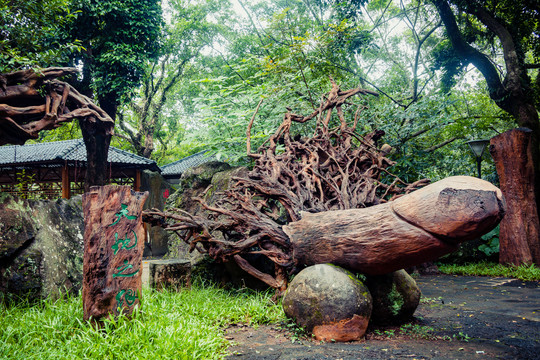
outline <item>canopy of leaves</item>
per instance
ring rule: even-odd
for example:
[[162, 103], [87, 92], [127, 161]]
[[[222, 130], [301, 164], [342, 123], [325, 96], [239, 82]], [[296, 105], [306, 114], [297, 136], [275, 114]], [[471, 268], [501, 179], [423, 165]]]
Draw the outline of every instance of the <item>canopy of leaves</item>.
[[81, 49], [81, 44], [76, 37], [68, 41], [65, 29], [70, 26], [78, 15], [70, 9], [70, 0], [0, 0], [0, 73], [6, 73], [21, 69], [58, 65], [67, 62], [69, 55]]
[[161, 44], [160, 39], [162, 20], [160, 3], [156, 0], [113, 0], [109, 1], [87, 0], [74, 0], [71, 6], [76, 12], [76, 18], [70, 28], [72, 39], [79, 39], [84, 47], [84, 51], [74, 54], [72, 60], [74, 65], [82, 67], [83, 77], [80, 84], [88, 92], [93, 91], [99, 100], [101, 106], [114, 117], [116, 108], [119, 104], [128, 100], [139, 85], [141, 79], [144, 75], [147, 61], [156, 58], [159, 54]]

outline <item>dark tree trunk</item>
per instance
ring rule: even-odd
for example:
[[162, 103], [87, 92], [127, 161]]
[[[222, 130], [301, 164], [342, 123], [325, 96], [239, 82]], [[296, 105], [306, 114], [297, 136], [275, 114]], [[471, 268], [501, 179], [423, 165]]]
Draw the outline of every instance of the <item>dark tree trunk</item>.
[[[110, 171], [107, 160], [113, 129], [111, 126], [100, 126], [92, 121], [92, 118], [88, 118], [84, 122], [80, 122], [81, 129], [87, 152], [87, 168], [85, 182], [85, 192], [87, 192], [91, 186], [102, 186], [107, 184], [110, 177]], [[117, 108], [116, 101], [113, 99], [99, 97], [100, 106], [110, 117], [114, 121], [116, 117]]]
[[538, 146], [533, 144], [533, 132], [529, 129], [521, 128], [508, 131], [491, 139], [490, 151], [494, 159], [500, 182], [500, 187], [505, 196], [508, 212], [500, 225], [500, 248], [499, 263], [504, 264], [510, 263], [515, 265], [535, 263], [540, 266], [540, 231], [538, 215], [537, 199], [535, 195], [535, 163], [532, 150]]
[[104, 126], [91, 117], [86, 119], [79, 122], [86, 148], [87, 156], [87, 168], [85, 180], [85, 192], [88, 192], [91, 186], [103, 186], [108, 182], [109, 176], [108, 163], [107, 159], [112, 133], [112, 126]]

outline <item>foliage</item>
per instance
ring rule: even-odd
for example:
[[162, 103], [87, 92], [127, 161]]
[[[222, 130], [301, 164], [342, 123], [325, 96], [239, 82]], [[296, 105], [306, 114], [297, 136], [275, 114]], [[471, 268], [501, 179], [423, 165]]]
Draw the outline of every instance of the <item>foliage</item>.
[[[245, 162], [245, 128], [259, 100], [264, 99], [253, 128], [252, 139], [255, 147], [259, 146], [279, 124], [278, 119], [283, 115], [285, 103], [297, 113], [312, 112], [319, 102], [317, 95], [324, 92], [330, 85], [329, 75], [344, 87], [354, 87], [356, 82], [347, 79], [346, 73], [332, 64], [340, 59], [351, 59], [348, 50], [351, 45], [358, 49], [370, 40], [352, 20], [343, 19], [337, 22], [335, 16], [321, 17], [333, 2], [277, 1], [279, 2], [241, 3], [246, 16], [244, 21], [227, 24], [227, 31], [222, 32], [222, 47], [213, 46], [215, 55], [209, 62], [213, 70], [196, 82], [200, 87], [200, 94], [194, 101], [201, 124], [197, 140], [234, 162]], [[313, 129], [306, 128], [305, 135]]]
[[482, 238], [485, 242], [484, 244], [480, 245], [478, 249], [483, 252], [486, 256], [490, 257], [492, 255], [499, 253], [499, 226], [488, 233], [482, 236]]
[[70, 9], [70, 0], [0, 0], [0, 73], [5, 73], [21, 69], [46, 67], [56, 65], [67, 61], [69, 55], [82, 49], [80, 41], [75, 37], [69, 42], [64, 29], [72, 25], [78, 13]]
[[227, 291], [198, 284], [190, 290], [183, 289], [179, 292], [146, 290], [143, 293], [143, 306], [135, 311], [131, 320], [123, 316], [105, 322], [103, 329], [96, 329], [89, 323], [82, 321], [82, 297], [65, 297], [57, 301], [46, 300], [37, 304], [23, 304], [12, 307], [0, 306], [0, 358], [5, 359], [38, 358], [43, 359], [80, 359], [85, 358], [118, 359], [155, 358], [168, 359], [217, 359], [224, 358], [229, 344], [223, 337], [222, 328], [231, 323], [241, 322], [253, 325], [284, 320], [284, 315], [281, 307], [270, 302], [270, 293], [256, 293], [248, 291]]
[[[183, 138], [187, 125], [184, 119], [189, 117], [189, 95], [191, 90], [189, 84], [182, 84], [200, 70], [196, 64], [202, 50], [212, 43], [218, 30], [219, 26], [211, 20], [209, 15], [220, 11], [223, 3], [215, 1], [189, 1], [177, 0], [169, 3], [168, 14], [170, 19], [164, 30], [163, 43], [160, 49], [160, 57], [147, 62], [141, 87], [137, 91], [137, 97], [133, 99], [124, 106], [119, 114], [119, 127], [116, 135], [129, 142], [133, 151], [141, 156], [158, 160], [172, 151], [168, 148], [178, 145]], [[160, 150], [158, 154], [152, 153], [156, 149]]]
[[400, 335], [406, 335], [412, 338], [417, 339], [425, 339], [427, 340], [436, 339], [436, 336], [432, 333], [434, 333], [434, 329], [428, 326], [410, 323], [408, 323], [401, 326], [399, 330], [400, 330]]
[[34, 184], [35, 174], [29, 173], [26, 172], [26, 169], [22, 169], [21, 171], [16, 173], [16, 179], [15, 188], [17, 192], [16, 196], [22, 199], [26, 199], [30, 198], [35, 199], [35, 193], [29, 192]]
[[529, 281], [540, 280], [540, 268], [531, 263], [531, 265], [523, 264], [519, 266], [511, 265], [503, 265], [495, 263], [485, 262], [480, 262], [478, 263], [472, 263], [463, 265], [447, 264], [438, 264], [438, 267], [441, 272], [446, 274], [465, 275], [474, 275], [498, 277], [505, 277], [516, 278], [525, 281]]
[[[318, 93], [328, 86], [328, 75], [344, 86], [374, 87], [382, 95], [377, 99], [369, 99], [364, 102], [368, 109], [361, 114], [359, 133], [382, 129], [387, 133], [383, 140], [395, 148], [390, 158], [398, 163], [392, 170], [406, 182], [426, 177], [436, 180], [451, 175], [474, 174], [474, 160], [463, 142], [473, 138], [488, 138], [509, 128], [508, 121], [489, 99], [483, 82], [460, 77], [454, 92], [441, 92], [441, 71], [434, 69], [432, 53], [444, 39], [440, 24], [433, 7], [418, 2], [372, 1], [367, 6], [358, 8], [354, 20], [318, 15], [324, 13], [324, 6], [316, 1], [292, 2], [288, 1], [269, 4], [243, 2], [244, 21], [235, 26], [224, 24], [229, 32], [222, 32], [223, 45], [207, 58], [207, 69], [212, 69], [195, 82], [199, 96], [194, 99], [195, 115], [200, 121], [188, 138], [213, 150], [233, 163], [250, 164], [245, 157], [245, 127], [259, 99], [264, 99], [253, 127], [252, 139], [255, 148], [261, 144], [278, 124], [274, 119], [279, 118], [285, 103], [295, 112], [312, 111]], [[496, 181], [493, 166], [484, 161], [484, 172], [489, 180]], [[301, 135], [309, 134], [312, 128], [293, 129]]]
[[80, 40], [84, 48], [84, 52], [72, 54], [71, 65], [82, 67], [82, 77], [77, 86], [88, 95], [94, 93], [98, 99], [101, 107], [114, 119], [117, 106], [129, 100], [144, 74], [146, 62], [157, 57], [161, 46], [160, 37], [162, 23], [160, 3], [156, 0], [116, 0], [108, 1], [86, 0], [74, 0], [71, 6], [77, 17], [69, 29], [71, 38]]

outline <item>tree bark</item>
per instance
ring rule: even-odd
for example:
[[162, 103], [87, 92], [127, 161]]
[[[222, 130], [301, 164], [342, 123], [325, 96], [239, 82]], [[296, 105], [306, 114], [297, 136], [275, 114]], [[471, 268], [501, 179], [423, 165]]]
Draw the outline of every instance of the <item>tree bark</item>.
[[501, 191], [490, 183], [473, 177], [458, 176], [447, 178], [404, 196], [394, 201], [362, 209], [354, 209], [302, 214], [302, 219], [288, 224], [282, 228], [290, 238], [295, 262], [300, 265], [310, 265], [324, 263], [331, 263], [352, 270], [371, 275], [384, 274], [430, 261], [456, 250], [460, 242], [475, 238], [488, 232], [496, 226], [504, 215], [505, 206]]
[[79, 121], [87, 154], [87, 168], [85, 180], [85, 192], [89, 191], [90, 187], [95, 186], [102, 186], [106, 184], [109, 178], [108, 163], [107, 159], [112, 135], [112, 126], [98, 122], [93, 117], [89, 117]]
[[534, 263], [540, 266], [540, 231], [538, 214], [537, 199], [535, 193], [535, 175], [533, 151], [532, 130], [525, 128], [520, 128], [508, 131], [491, 139], [490, 151], [495, 163], [500, 182], [500, 186], [506, 200], [508, 209], [507, 214], [500, 224], [500, 246], [499, 263], [504, 264], [512, 264], [517, 265]]

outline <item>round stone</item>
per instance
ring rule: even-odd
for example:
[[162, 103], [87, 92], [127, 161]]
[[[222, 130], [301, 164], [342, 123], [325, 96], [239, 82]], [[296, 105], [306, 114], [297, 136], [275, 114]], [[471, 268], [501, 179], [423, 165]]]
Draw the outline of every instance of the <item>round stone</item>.
[[372, 322], [379, 325], [400, 324], [410, 320], [419, 304], [421, 292], [414, 279], [404, 270], [400, 270], [389, 274], [377, 276], [368, 276], [366, 283], [373, 298], [373, 303]]
[[367, 328], [372, 309], [372, 298], [366, 286], [350, 272], [330, 264], [319, 264], [304, 269], [291, 281], [282, 302], [285, 313], [288, 317], [294, 319], [298, 325], [311, 333], [315, 326], [333, 324], [354, 319], [353, 323], [359, 323], [358, 318], [363, 318], [362, 322]]

